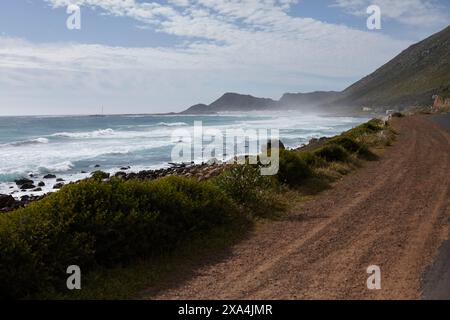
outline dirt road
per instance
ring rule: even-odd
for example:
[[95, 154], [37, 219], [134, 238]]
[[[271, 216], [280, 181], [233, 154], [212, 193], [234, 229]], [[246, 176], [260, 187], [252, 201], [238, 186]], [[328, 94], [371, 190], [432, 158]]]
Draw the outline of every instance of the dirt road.
[[[447, 238], [450, 213], [450, 135], [423, 115], [399, 120], [394, 123], [399, 134], [397, 141], [394, 146], [389, 148], [380, 161], [372, 162], [344, 179], [312, 201], [300, 205], [283, 220], [268, 224], [231, 249], [231, 254], [225, 259], [202, 267], [195, 271], [193, 277], [156, 294], [146, 296], [147, 299], [349, 299], [417, 299], [421, 297], [421, 278], [427, 266], [431, 264], [442, 242]], [[368, 275], [366, 271], [369, 264], [381, 267], [381, 290], [368, 290], [366, 284]]]

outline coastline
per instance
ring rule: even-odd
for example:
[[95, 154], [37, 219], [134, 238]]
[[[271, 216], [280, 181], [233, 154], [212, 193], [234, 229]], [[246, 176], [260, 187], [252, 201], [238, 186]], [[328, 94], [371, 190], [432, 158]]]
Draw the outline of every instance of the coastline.
[[[52, 171], [50, 166], [43, 171], [28, 170], [26, 174], [16, 176], [7, 182], [2, 182], [2, 189], [0, 193], [14, 198], [16, 205], [8, 208], [4, 207], [4, 211], [8, 211], [14, 208], [19, 207], [40, 199], [58, 190], [65, 184], [75, 183], [90, 178], [95, 171], [100, 170], [105, 172], [112, 176], [118, 176], [125, 179], [132, 178], [138, 178], [150, 180], [168, 175], [197, 176], [201, 179], [204, 176], [214, 176], [221, 172], [215, 168], [209, 169], [198, 161], [194, 164], [187, 164], [182, 167], [173, 167], [166, 162], [162, 162], [158, 165], [135, 163], [123, 157], [125, 166], [113, 166], [102, 161], [98, 162], [91, 161], [88, 167], [78, 165], [68, 171]], [[304, 131], [311, 130], [311, 134], [302, 132], [302, 125], [295, 127], [286, 127], [287, 132], [294, 130], [294, 135], [288, 134], [290, 140], [299, 140], [294, 142], [288, 140], [288, 147], [295, 149], [302, 147], [313, 137], [331, 137], [359, 124], [369, 119], [362, 115], [355, 117], [347, 115], [341, 120], [320, 120], [325, 117], [318, 117], [317, 119], [325, 122], [316, 129], [305, 129]], [[41, 152], [39, 148], [49, 149], [53, 143], [64, 143], [72, 140], [66, 140], [53, 142], [52, 133], [45, 144], [36, 144], [36, 148], [32, 153]], [[250, 116], [251, 121], [258, 121], [260, 116], [257, 112], [254, 116], [250, 113], [242, 115], [243, 119], [226, 120], [227, 122], [234, 121], [249, 121], [245, 119]], [[139, 123], [143, 122], [154, 121], [156, 126], [163, 120], [150, 118], [152, 119], [134, 120]], [[108, 129], [112, 138], [121, 132]], [[272, 121], [278, 121], [275, 115], [284, 118], [284, 114], [275, 113]], [[100, 130], [82, 133], [86, 135], [108, 130]], [[236, 114], [230, 113], [222, 116], [236, 117]], [[76, 166], [71, 161], [65, 166]], [[77, 134], [69, 132], [64, 134], [64, 136]], [[181, 122], [170, 122], [170, 126]], [[22, 180], [20, 185], [13, 181]], [[281, 140], [286, 143], [282, 135]], [[332, 115], [328, 118], [337, 118]], [[47, 138], [48, 134], [41, 135]], [[109, 144], [109, 139], [104, 142]], [[103, 117], [100, 121], [106, 121]], [[171, 127], [166, 124], [165, 128]], [[166, 149], [165, 153], [170, 152]], [[107, 127], [108, 123], [103, 125]]]

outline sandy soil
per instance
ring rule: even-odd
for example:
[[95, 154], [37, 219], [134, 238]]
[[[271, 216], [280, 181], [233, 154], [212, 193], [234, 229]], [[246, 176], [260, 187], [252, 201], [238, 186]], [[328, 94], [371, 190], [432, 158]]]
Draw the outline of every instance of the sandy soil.
[[[143, 297], [147, 299], [417, 299], [421, 297], [421, 278], [425, 270], [432, 262], [441, 244], [447, 237], [450, 212], [450, 135], [423, 115], [395, 120], [394, 126], [399, 133], [397, 142], [388, 149], [380, 161], [368, 163], [365, 167], [348, 176], [314, 200], [299, 205], [284, 220], [268, 224], [252, 233], [248, 238], [231, 248], [231, 253], [225, 258], [194, 270], [192, 277], [172, 283], [164, 290], [155, 293], [151, 288]], [[369, 265], [378, 265], [381, 269], [381, 290], [368, 290], [366, 284], [368, 276], [366, 270]]]

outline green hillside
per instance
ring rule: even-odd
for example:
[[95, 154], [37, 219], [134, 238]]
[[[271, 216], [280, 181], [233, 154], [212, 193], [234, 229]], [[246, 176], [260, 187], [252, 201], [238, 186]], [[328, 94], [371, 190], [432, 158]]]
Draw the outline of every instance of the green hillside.
[[374, 72], [343, 91], [341, 97], [334, 102], [338, 105], [367, 106], [406, 106], [431, 104], [433, 95], [448, 92], [450, 85], [450, 26], [442, 31], [408, 48], [395, 58]]

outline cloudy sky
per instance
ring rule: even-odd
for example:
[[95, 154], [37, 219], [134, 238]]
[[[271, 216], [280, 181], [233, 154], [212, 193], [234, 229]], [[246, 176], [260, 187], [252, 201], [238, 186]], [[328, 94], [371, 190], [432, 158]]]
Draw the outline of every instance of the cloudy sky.
[[[225, 92], [236, 92], [277, 99], [285, 92], [305, 92], [317, 90], [340, 90], [382, 65], [413, 43], [426, 37], [450, 24], [450, 5], [448, 0], [181, 0], [142, 1], [133, 0], [0, 0], [0, 115], [25, 114], [87, 114], [98, 113], [102, 105], [107, 113], [144, 113], [178, 111], [198, 102], [210, 103]], [[382, 30], [367, 30], [367, 7], [372, 4], [379, 5], [382, 15]], [[81, 8], [81, 30], [69, 30], [66, 26], [67, 8], [72, 3]]]

